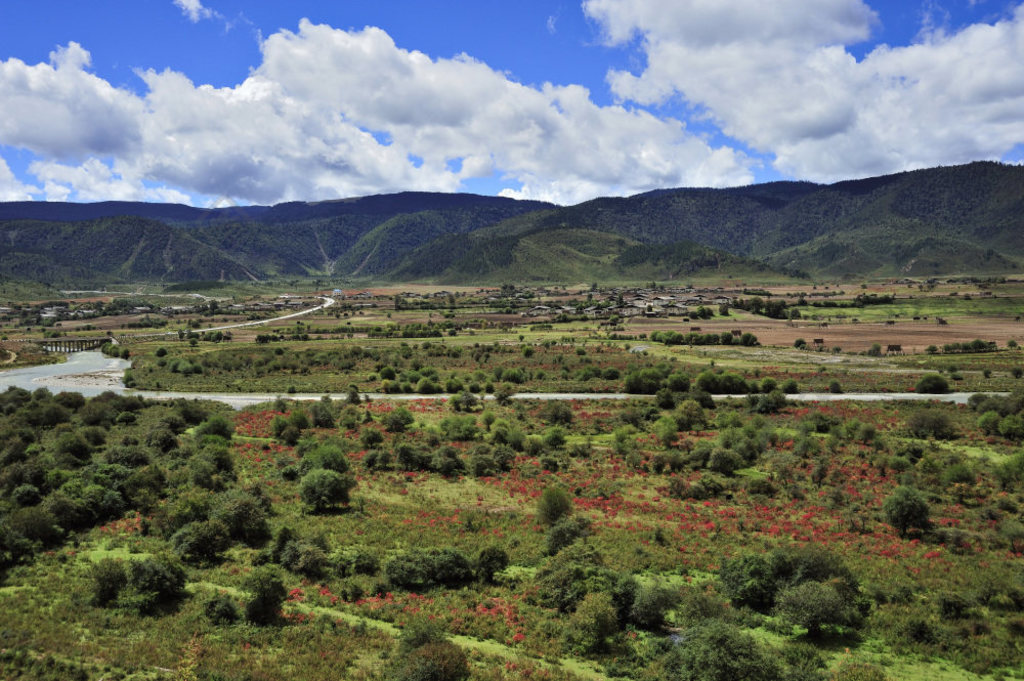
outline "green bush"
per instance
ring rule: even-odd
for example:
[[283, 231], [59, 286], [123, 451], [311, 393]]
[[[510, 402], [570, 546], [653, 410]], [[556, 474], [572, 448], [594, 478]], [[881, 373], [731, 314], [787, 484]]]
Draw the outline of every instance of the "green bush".
[[591, 592], [584, 597], [568, 620], [564, 636], [566, 641], [571, 648], [581, 653], [597, 653], [607, 648], [607, 639], [618, 631], [618, 622], [616, 610], [609, 594], [604, 592]]
[[477, 578], [484, 582], [493, 582], [495, 574], [505, 569], [509, 564], [509, 556], [505, 550], [497, 546], [483, 547], [479, 553], [475, 565]]
[[264, 565], [254, 568], [245, 582], [244, 587], [250, 594], [245, 606], [245, 617], [248, 622], [260, 625], [272, 624], [278, 620], [281, 609], [287, 595], [287, 592], [276, 567]]
[[915, 392], [925, 394], [944, 394], [950, 392], [948, 381], [942, 376], [938, 374], [926, 374], [918, 381], [915, 387]]
[[213, 415], [196, 427], [195, 433], [198, 438], [211, 435], [230, 440], [234, 432], [234, 426], [226, 417], [219, 415]]
[[468, 678], [470, 673], [468, 659], [462, 649], [448, 640], [428, 643], [415, 649], [400, 659], [399, 665], [393, 677], [397, 681], [462, 681]]
[[809, 638], [816, 638], [821, 635], [823, 627], [854, 627], [859, 626], [861, 618], [853, 603], [837, 591], [834, 585], [828, 583], [813, 581], [806, 581], [783, 590], [777, 596], [776, 612], [786, 623], [805, 628]]
[[119, 604], [127, 608], [145, 614], [153, 613], [159, 608], [169, 606], [181, 598], [185, 592], [185, 572], [177, 562], [166, 556], [159, 555], [149, 558], [133, 561], [128, 564], [126, 585], [119, 595]]
[[558, 520], [572, 512], [572, 501], [570, 496], [564, 488], [556, 486], [545, 488], [538, 500], [537, 513], [538, 522], [547, 526], [553, 526]]
[[109, 558], [103, 558], [93, 566], [91, 572], [91, 594], [90, 601], [93, 605], [104, 606], [115, 602], [118, 596], [127, 583], [127, 572], [122, 562]]
[[545, 550], [548, 555], [554, 555], [577, 540], [591, 534], [589, 519], [581, 517], [564, 516], [549, 527], [545, 539]]
[[718, 620], [713, 620], [703, 625], [687, 631], [679, 648], [678, 657], [679, 678], [695, 681], [776, 681], [782, 677], [782, 669], [778, 662], [750, 635], [742, 632], [734, 626]]
[[220, 592], [209, 597], [204, 604], [203, 608], [206, 616], [214, 625], [222, 625], [234, 623], [239, 619], [239, 612], [237, 607], [233, 598], [226, 593]]
[[883, 502], [883, 509], [888, 523], [900, 532], [902, 536], [907, 536], [912, 529], [924, 530], [930, 528], [930, 509], [922, 493], [913, 487], [900, 486]]
[[339, 504], [347, 504], [349, 500], [349, 493], [356, 483], [354, 477], [348, 474], [341, 474], [333, 470], [321, 469], [316, 469], [304, 476], [300, 483], [300, 498], [315, 512], [321, 512], [334, 507]]

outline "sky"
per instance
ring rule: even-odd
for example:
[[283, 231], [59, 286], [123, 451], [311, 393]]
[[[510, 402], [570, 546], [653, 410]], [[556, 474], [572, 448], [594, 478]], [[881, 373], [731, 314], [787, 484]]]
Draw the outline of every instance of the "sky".
[[1024, 2], [997, 0], [523, 0], [513, 3], [492, 0], [35, 0], [0, 0], [0, 201], [157, 201], [203, 206], [325, 200], [402, 191], [469, 192], [573, 204], [599, 196], [627, 195], [666, 187], [725, 187], [780, 180], [829, 182], [981, 160], [1024, 163]]

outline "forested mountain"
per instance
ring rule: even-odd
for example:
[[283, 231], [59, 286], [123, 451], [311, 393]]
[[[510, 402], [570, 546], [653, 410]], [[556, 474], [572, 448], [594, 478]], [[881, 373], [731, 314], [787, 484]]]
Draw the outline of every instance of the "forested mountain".
[[706, 269], [752, 271], [764, 268], [826, 276], [1011, 272], [1024, 265], [1024, 168], [986, 162], [823, 185], [801, 182], [781, 182], [726, 189], [664, 189], [626, 198], [600, 198], [571, 207], [463, 194], [406, 193], [326, 202], [206, 209], [145, 203], [58, 204], [37, 202], [0, 204], [0, 274], [49, 282], [116, 280], [259, 279], [280, 275], [315, 274], [382, 279], [428, 279], [451, 282], [649, 277], [672, 279]]

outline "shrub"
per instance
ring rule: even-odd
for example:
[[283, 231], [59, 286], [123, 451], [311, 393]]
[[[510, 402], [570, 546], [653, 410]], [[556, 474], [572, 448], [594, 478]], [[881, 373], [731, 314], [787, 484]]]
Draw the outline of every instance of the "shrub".
[[211, 562], [218, 558], [222, 552], [228, 548], [230, 541], [228, 529], [224, 523], [218, 520], [207, 520], [187, 524], [176, 532], [171, 538], [171, 543], [177, 555], [187, 562], [198, 564]]
[[277, 568], [265, 565], [254, 568], [245, 582], [245, 589], [250, 592], [250, 597], [245, 606], [245, 617], [248, 622], [255, 624], [262, 625], [274, 623], [277, 619], [287, 594]]
[[585, 653], [599, 652], [606, 648], [607, 639], [618, 631], [618, 622], [616, 610], [609, 594], [604, 592], [592, 592], [585, 596], [569, 619], [565, 632], [566, 642], [575, 650]]
[[397, 407], [390, 412], [384, 415], [381, 419], [386, 431], [392, 433], [398, 433], [403, 432], [414, 422], [414, 418], [411, 412], [404, 407]]
[[105, 606], [115, 601], [121, 591], [127, 585], [127, 572], [122, 562], [109, 558], [103, 558], [92, 567], [91, 574], [92, 581], [90, 602], [94, 605]]
[[952, 439], [956, 436], [956, 432], [948, 415], [936, 409], [923, 409], [913, 413], [907, 420], [907, 428], [914, 437], [925, 439], [931, 437], [942, 440]]
[[429, 642], [413, 650], [402, 658], [394, 677], [398, 681], [462, 681], [469, 677], [470, 672], [467, 657], [460, 647], [448, 641]]
[[207, 617], [213, 624], [218, 625], [231, 624], [238, 620], [239, 616], [239, 612], [234, 600], [226, 593], [220, 592], [209, 597], [204, 604], [204, 612]]
[[930, 525], [930, 509], [921, 492], [914, 488], [905, 486], [900, 486], [883, 502], [883, 509], [888, 523], [905, 536], [913, 529], [927, 529]]
[[585, 518], [576, 518], [569, 516], [563, 516], [550, 527], [545, 538], [545, 550], [548, 555], [554, 555], [577, 540], [590, 535], [590, 520]]
[[198, 438], [211, 435], [230, 440], [234, 432], [234, 427], [226, 417], [219, 415], [215, 415], [210, 417], [203, 422], [196, 428], [195, 433]]
[[185, 572], [177, 562], [165, 556], [157, 556], [130, 562], [128, 566], [126, 587], [122, 590], [118, 600], [121, 605], [145, 614], [154, 612], [157, 608], [171, 604], [181, 598], [185, 591]]
[[734, 451], [720, 447], [716, 447], [709, 456], [707, 466], [709, 470], [727, 476], [731, 476], [737, 470], [745, 466], [745, 462], [742, 456]]
[[781, 591], [777, 597], [776, 611], [786, 623], [806, 628], [809, 638], [818, 638], [824, 626], [854, 627], [860, 623], [860, 616], [852, 603], [841, 595], [832, 584], [814, 581], [807, 581]]
[[700, 681], [774, 681], [782, 677], [782, 671], [778, 662], [751, 636], [742, 632], [734, 626], [717, 620], [713, 620], [687, 632], [679, 649], [679, 678]]
[[483, 547], [477, 556], [476, 565], [476, 575], [479, 580], [486, 582], [493, 582], [495, 574], [505, 569], [509, 564], [509, 556], [505, 550], [497, 546]]
[[647, 584], [638, 588], [629, 611], [629, 620], [637, 626], [641, 628], [653, 631], [659, 630], [664, 626], [666, 613], [675, 608], [680, 599], [677, 591], [659, 584]]
[[337, 505], [338, 504], [348, 504], [350, 491], [355, 485], [355, 479], [349, 474], [341, 474], [333, 470], [317, 469], [312, 471], [302, 478], [300, 485], [300, 496], [303, 502], [312, 508], [314, 512], [321, 512]]
[[544, 525], [551, 526], [564, 516], [570, 514], [572, 510], [572, 501], [567, 491], [563, 488], [556, 486], [545, 488], [538, 501], [537, 514], [539, 522]]
[[915, 387], [915, 392], [927, 394], [944, 394], [950, 392], [950, 389], [947, 380], [942, 376], [938, 374], [926, 374], [918, 381]]
[[999, 422], [999, 432], [1003, 437], [1013, 440], [1020, 440], [1024, 439], [1024, 418], [1019, 414], [1013, 414], [1005, 417]]

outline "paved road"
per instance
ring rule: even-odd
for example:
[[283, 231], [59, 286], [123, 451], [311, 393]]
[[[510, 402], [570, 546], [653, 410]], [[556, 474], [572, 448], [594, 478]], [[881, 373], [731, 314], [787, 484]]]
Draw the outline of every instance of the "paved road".
[[[319, 400], [325, 393], [303, 393], [282, 395], [278, 393], [222, 393], [127, 390], [121, 380], [124, 370], [130, 367], [130, 362], [105, 356], [96, 350], [72, 353], [67, 363], [36, 366], [0, 372], [0, 392], [12, 386], [33, 390], [44, 386], [54, 392], [64, 391], [77, 392], [93, 397], [107, 390], [125, 394], [132, 394], [154, 399], [208, 399], [228, 404], [235, 408], [270, 401], [282, 396], [296, 400]], [[965, 404], [973, 393], [953, 393], [942, 395], [929, 395], [914, 393], [801, 393], [787, 396], [788, 400], [807, 402], [848, 400], [857, 401], [936, 401]], [[622, 393], [515, 393], [511, 399], [562, 400], [624, 400], [643, 396]], [[363, 398], [393, 400], [450, 399], [453, 395], [445, 394], [424, 395], [407, 394], [360, 393]], [[716, 395], [715, 400], [740, 399], [744, 396]], [[332, 393], [331, 399], [345, 399], [348, 393]], [[484, 395], [481, 399], [492, 400], [493, 395]]]

